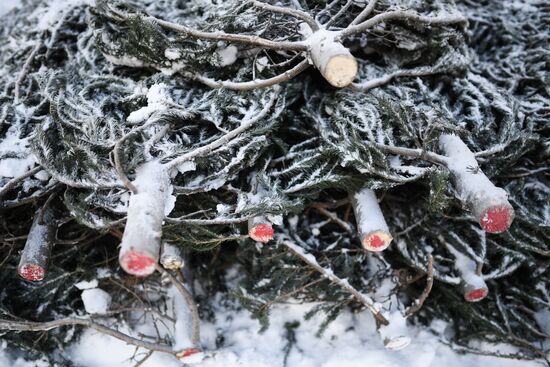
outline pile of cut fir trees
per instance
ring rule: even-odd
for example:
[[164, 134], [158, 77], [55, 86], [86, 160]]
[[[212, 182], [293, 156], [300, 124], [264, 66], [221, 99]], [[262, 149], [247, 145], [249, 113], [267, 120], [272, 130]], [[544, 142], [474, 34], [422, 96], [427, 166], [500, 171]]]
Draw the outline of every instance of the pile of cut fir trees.
[[[51, 363], [71, 365], [62, 349], [76, 340], [83, 326], [105, 333], [149, 352], [169, 353], [190, 364], [211, 354], [201, 346], [200, 322], [214, 318], [213, 296], [237, 299], [267, 328], [270, 305], [290, 299], [316, 303], [310, 314], [326, 313], [320, 332], [345, 309], [373, 314], [384, 347], [395, 351], [410, 344], [408, 325], [443, 320], [450, 326], [439, 338], [459, 351], [548, 361], [548, 332], [542, 320], [550, 305], [549, 136], [550, 5], [534, 0], [521, 6], [503, 1], [400, 0], [188, 1], [60, 1], [32, 0], [0, 18], [0, 280], [0, 332], [8, 347], [23, 351], [28, 358], [48, 358]], [[157, 334], [148, 336], [127, 332], [143, 321], [157, 325]], [[488, 344], [515, 344], [517, 352], [507, 354], [479, 347]], [[241, 275], [235, 284], [227, 285], [226, 274], [236, 268]]]

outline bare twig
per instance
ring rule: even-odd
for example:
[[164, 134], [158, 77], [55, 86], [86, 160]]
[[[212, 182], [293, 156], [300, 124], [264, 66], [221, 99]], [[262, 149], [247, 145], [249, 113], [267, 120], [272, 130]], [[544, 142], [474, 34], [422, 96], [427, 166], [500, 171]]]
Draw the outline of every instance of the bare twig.
[[377, 0], [369, 0], [368, 4], [366, 6], [361, 12], [350, 24], [350, 26], [356, 25], [361, 23], [364, 19], [368, 17], [372, 11], [373, 11], [376, 4]]
[[433, 256], [430, 254], [428, 258], [426, 285], [423, 291], [418, 300], [405, 311], [405, 314], [407, 317], [412, 315], [420, 310], [431, 291], [433, 284]]
[[219, 138], [206, 145], [200, 147], [178, 157], [166, 163], [165, 165], [167, 169], [172, 169], [183, 163], [198, 157], [201, 157], [211, 152], [215, 149], [229, 142], [229, 141], [253, 126], [253, 125], [266, 116], [275, 103], [278, 94], [278, 90], [272, 94], [268, 102], [264, 106], [262, 110], [255, 116], [247, 120], [242, 122], [240, 126], [231, 131], [230, 131]]
[[26, 172], [20, 176], [14, 178], [6, 183], [0, 190], [0, 198], [1, 198], [8, 192], [19, 184], [21, 183], [27, 178], [37, 173], [44, 169], [40, 166], [38, 166]]
[[244, 91], [268, 87], [288, 81], [301, 73], [309, 67], [307, 60], [303, 60], [292, 68], [274, 77], [266, 79], [256, 79], [251, 81], [245, 82], [219, 81], [206, 77], [196, 73], [194, 74], [189, 72], [183, 73], [183, 75], [193, 80], [195, 80], [204, 84], [211, 88], [217, 89], [222, 88], [226, 89]]
[[312, 16], [305, 12], [300, 10], [284, 7], [276, 6], [268, 4], [255, 0], [251, 0], [251, 4], [257, 7], [265, 10], [279, 13], [292, 16], [298, 19], [300, 19], [307, 23], [313, 31], [319, 30], [319, 25]]
[[345, 29], [339, 32], [339, 34], [336, 38], [337, 40], [341, 40], [352, 35], [363, 32], [381, 23], [392, 20], [412, 21], [413, 22], [424, 23], [428, 25], [447, 25], [457, 23], [466, 23], [467, 21], [465, 17], [461, 15], [454, 15], [438, 16], [434, 17], [421, 15], [415, 12], [406, 10], [397, 10], [395, 11], [388, 11], [377, 15], [361, 23], [349, 26]]
[[432, 162], [447, 167], [449, 163], [449, 159], [445, 156], [435, 153], [426, 151], [422, 149], [416, 149], [401, 147], [392, 146], [381, 144], [374, 143], [376, 147], [386, 152], [387, 153], [404, 156], [416, 158]]
[[333, 272], [323, 268], [318, 263], [312, 255], [307, 253], [300, 247], [287, 240], [283, 240], [278, 242], [283, 245], [309, 265], [335, 284], [349, 292], [355, 298], [367, 308], [381, 325], [389, 325], [388, 321], [374, 305], [374, 301], [357, 290], [346, 281], [336, 276]]
[[215, 32], [206, 32], [197, 30], [178, 24], [166, 21], [152, 16], [149, 16], [143, 19], [146, 19], [152, 21], [165, 28], [184, 34], [189, 37], [193, 38], [218, 41], [238, 42], [261, 47], [267, 49], [293, 51], [307, 51], [307, 45], [301, 41], [273, 41], [256, 36], [237, 34], [229, 34], [221, 31]]
[[41, 322], [19, 321], [0, 319], [0, 330], [21, 331], [47, 331], [58, 327], [79, 325], [91, 328], [99, 332], [116, 338], [130, 344], [150, 350], [168, 353], [173, 355], [174, 353], [171, 346], [163, 344], [147, 342], [120, 332], [97, 323], [92, 320], [82, 318], [70, 317], [68, 318], [60, 319], [47, 322]]
[[193, 296], [179, 280], [169, 271], [165, 269], [161, 266], [157, 264], [156, 268], [161, 274], [166, 275], [184, 298], [191, 312], [192, 316], [192, 324], [191, 341], [194, 346], [200, 346], [200, 318], [197, 306]]

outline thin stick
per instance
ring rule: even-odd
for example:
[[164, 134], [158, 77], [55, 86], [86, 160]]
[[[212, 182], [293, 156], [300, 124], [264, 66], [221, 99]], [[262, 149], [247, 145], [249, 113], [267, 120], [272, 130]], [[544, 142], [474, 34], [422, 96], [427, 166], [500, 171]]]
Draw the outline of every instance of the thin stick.
[[318, 264], [314, 257], [310, 254], [305, 253], [303, 249], [287, 240], [279, 241], [279, 242], [304, 261], [332, 282], [344, 289], [350, 293], [371, 312], [378, 322], [383, 325], [389, 325], [388, 321], [374, 305], [374, 302], [365, 295], [360, 292], [352, 286], [346, 281], [336, 276], [332, 271], [328, 271]]
[[387, 153], [404, 156], [416, 158], [432, 162], [443, 166], [448, 167], [449, 161], [448, 157], [431, 152], [426, 151], [422, 149], [416, 149], [401, 147], [392, 146], [381, 144], [374, 143], [376, 147], [386, 152]]
[[206, 32], [197, 30], [178, 24], [166, 21], [152, 16], [143, 18], [156, 23], [163, 27], [177, 32], [182, 33], [191, 38], [219, 41], [224, 40], [222, 41], [236, 42], [259, 46], [266, 49], [293, 51], [307, 51], [307, 46], [304, 42], [282, 41], [273, 41], [256, 36], [237, 34], [230, 34], [219, 31], [217, 32]]
[[406, 310], [405, 314], [407, 317], [412, 315], [420, 310], [430, 293], [433, 285], [433, 256], [429, 253], [428, 258], [426, 285], [422, 293], [417, 301]]
[[195, 74], [187, 72], [182, 74], [192, 80], [200, 82], [211, 88], [217, 89], [222, 88], [226, 89], [244, 91], [269, 87], [284, 82], [288, 81], [301, 73], [310, 66], [307, 60], [303, 60], [292, 68], [280, 74], [268, 79], [256, 79], [251, 81], [245, 82], [222, 81], [218, 81], [195, 73]]
[[360, 83], [352, 83], [351, 86], [353, 89], [361, 91], [367, 91], [381, 86], [390, 83], [394, 78], [403, 77], [414, 77], [431, 75], [440, 73], [441, 72], [434, 68], [424, 67], [419, 67], [414, 69], [406, 70], [398, 70], [380, 77], [376, 78]]
[[197, 306], [195, 301], [192, 295], [178, 279], [169, 271], [157, 264], [156, 268], [161, 274], [165, 275], [169, 278], [172, 283], [178, 290], [184, 298], [191, 311], [192, 315], [192, 328], [191, 341], [194, 346], [200, 346], [200, 318]]
[[266, 10], [292, 16], [296, 18], [300, 19], [307, 23], [314, 32], [320, 29], [318, 24], [313, 17], [307, 13], [303, 11], [296, 9], [284, 7], [276, 6], [264, 3], [256, 0], [252, 0], [251, 2], [253, 6]]
[[171, 346], [164, 344], [147, 342], [112, 329], [97, 323], [89, 319], [84, 319], [72, 317], [61, 319], [45, 322], [41, 322], [19, 321], [0, 319], [0, 330], [21, 331], [47, 331], [58, 327], [78, 325], [91, 328], [99, 332], [116, 338], [130, 344], [150, 350], [168, 353], [172, 355], [174, 354]]
[[275, 103], [276, 98], [279, 94], [277, 89], [277, 92], [272, 94], [269, 100], [262, 109], [255, 117], [251, 118], [247, 121], [243, 121], [239, 127], [223, 135], [223, 136], [208, 144], [200, 147], [178, 157], [166, 163], [165, 165], [168, 169], [172, 169], [181, 164], [192, 159], [203, 156], [211, 152], [215, 149], [227, 143], [231, 140], [251, 127], [260, 120], [265, 117]]
[[377, 0], [370, 0], [366, 7], [362, 10], [360, 14], [350, 23], [350, 26], [356, 25], [361, 23], [373, 10], [377, 2]]
[[466, 23], [467, 21], [465, 17], [461, 15], [451, 15], [434, 17], [421, 15], [413, 11], [401, 10], [394, 11], [390, 11], [379, 14], [361, 23], [349, 26], [345, 29], [339, 32], [339, 35], [336, 37], [337, 41], [358, 33], [361, 33], [381, 23], [391, 20], [403, 20], [424, 23], [430, 25], [447, 25], [457, 23]]
[[44, 169], [40, 166], [38, 166], [28, 171], [20, 176], [14, 178], [6, 183], [0, 190], [0, 198], [1, 198], [8, 192], [22, 182], [27, 178], [37, 173]]

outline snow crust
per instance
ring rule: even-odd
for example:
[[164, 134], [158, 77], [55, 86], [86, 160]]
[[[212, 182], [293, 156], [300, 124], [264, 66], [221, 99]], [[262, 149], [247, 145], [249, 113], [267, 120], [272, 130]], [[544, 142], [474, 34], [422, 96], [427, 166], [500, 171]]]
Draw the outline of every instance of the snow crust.
[[357, 218], [356, 218], [360, 233], [363, 236], [373, 231], [383, 231], [389, 233], [389, 229], [379, 205], [375, 194], [373, 190], [365, 188], [353, 194], [353, 201]]

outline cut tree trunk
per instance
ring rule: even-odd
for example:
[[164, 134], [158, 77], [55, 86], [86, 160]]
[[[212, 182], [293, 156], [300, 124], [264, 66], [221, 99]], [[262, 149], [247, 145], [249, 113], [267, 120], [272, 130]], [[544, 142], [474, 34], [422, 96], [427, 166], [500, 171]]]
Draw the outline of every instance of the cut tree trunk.
[[248, 220], [248, 231], [250, 238], [254, 240], [262, 243], [266, 243], [273, 239], [274, 235], [274, 230], [270, 221], [264, 216], [256, 216]]
[[18, 271], [19, 275], [25, 279], [31, 281], [42, 281], [46, 275], [49, 260], [52, 246], [55, 240], [56, 235], [57, 225], [52, 209], [48, 207], [44, 207], [36, 212], [31, 228], [29, 232], [25, 246], [21, 255]]
[[509, 229], [514, 217], [514, 209], [508, 201], [508, 196], [505, 190], [494, 185], [480, 169], [474, 155], [460, 138], [454, 135], [442, 135], [439, 140], [440, 147], [444, 153], [449, 159], [448, 167], [452, 175], [453, 183], [460, 197], [468, 206], [480, 225], [486, 232], [493, 233], [500, 233]]
[[161, 255], [160, 260], [161, 265], [166, 269], [173, 270], [177, 270], [183, 268], [185, 264], [183, 257], [179, 248], [174, 245], [164, 242], [162, 246], [162, 251]]
[[125, 228], [123, 234], [119, 256], [120, 265], [127, 273], [138, 276], [147, 276], [154, 272], [157, 263], [159, 259], [160, 244], [162, 232], [162, 226], [165, 215], [165, 209], [170, 196], [172, 188], [167, 170], [157, 162], [148, 162], [138, 168], [136, 178], [133, 183], [138, 191], [130, 197]]
[[320, 71], [324, 78], [332, 85], [340, 88], [345, 87], [351, 84], [357, 75], [358, 67], [356, 59], [342, 43], [335, 41], [335, 33], [325, 30], [319, 30], [311, 35], [307, 40], [309, 44], [309, 51], [311, 59], [316, 68]]
[[366, 250], [375, 252], [382, 251], [388, 247], [393, 239], [390, 233], [382, 212], [379, 205], [374, 191], [370, 189], [364, 188], [350, 196], [354, 211], [362, 245]]
[[485, 282], [481, 276], [474, 277], [462, 278], [462, 283], [463, 293], [465, 301], [470, 302], [477, 302], [483, 300], [488, 294], [488, 288]]

